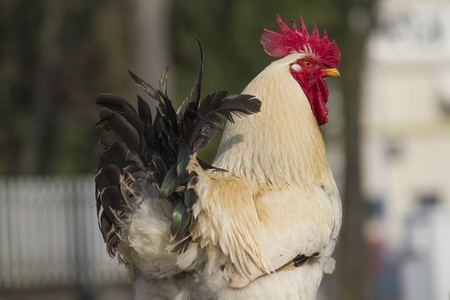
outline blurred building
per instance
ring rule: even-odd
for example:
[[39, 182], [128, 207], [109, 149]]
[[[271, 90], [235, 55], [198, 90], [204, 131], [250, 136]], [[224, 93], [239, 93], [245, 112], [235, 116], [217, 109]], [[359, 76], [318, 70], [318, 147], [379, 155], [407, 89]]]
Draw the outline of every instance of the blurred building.
[[361, 121], [361, 138], [363, 192], [373, 212], [371, 221], [367, 223], [366, 235], [376, 267], [374, 271], [378, 277], [380, 299], [448, 299], [450, 288], [450, 172], [450, 2], [437, 0], [424, 1], [386, 0], [379, 2], [377, 17], [378, 24], [367, 45], [367, 61], [363, 82]]

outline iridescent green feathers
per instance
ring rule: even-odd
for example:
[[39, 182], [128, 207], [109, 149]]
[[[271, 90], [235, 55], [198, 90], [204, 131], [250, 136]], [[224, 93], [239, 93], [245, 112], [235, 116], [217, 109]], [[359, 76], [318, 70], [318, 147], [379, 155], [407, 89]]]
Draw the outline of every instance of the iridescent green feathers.
[[[197, 39], [200, 48], [201, 62], [197, 80], [192, 90], [190, 97], [186, 102], [184, 112], [180, 109], [177, 113], [168, 97], [167, 90], [167, 68], [162, 76], [157, 90], [130, 71], [131, 77], [146, 94], [156, 101], [156, 111], [154, 117], [148, 103], [138, 96], [138, 111], [121, 97], [113, 94], [100, 94], [95, 102], [102, 107], [99, 116], [99, 121], [96, 126], [103, 128], [95, 152], [100, 160], [96, 180], [97, 211], [100, 229], [107, 244], [108, 252], [113, 256], [120, 241], [121, 228], [136, 208], [140, 205], [140, 201], [164, 201], [164, 206], [170, 208], [166, 216], [172, 219], [170, 226], [171, 238], [176, 244], [172, 251], [184, 251], [191, 240], [190, 231], [195, 229], [196, 221], [192, 214], [192, 208], [198, 198], [193, 189], [188, 188], [190, 182], [196, 179], [196, 174], [188, 174], [186, 168], [192, 155], [207, 145], [214, 135], [224, 127], [220, 114], [232, 122], [234, 116], [243, 116], [259, 112], [261, 103], [259, 100], [250, 95], [229, 95], [224, 91], [208, 95], [201, 101], [201, 82], [203, 74], [203, 51], [200, 43]], [[204, 169], [213, 167], [199, 160]]]

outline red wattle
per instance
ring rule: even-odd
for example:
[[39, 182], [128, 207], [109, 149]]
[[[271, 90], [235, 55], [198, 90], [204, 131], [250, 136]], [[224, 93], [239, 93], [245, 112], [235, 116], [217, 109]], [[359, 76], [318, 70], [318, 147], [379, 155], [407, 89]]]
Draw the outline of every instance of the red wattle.
[[329, 92], [326, 84], [321, 77], [313, 81], [308, 81], [301, 77], [301, 72], [291, 72], [292, 75], [300, 85], [308, 100], [310, 104], [313, 113], [316, 119], [319, 126], [327, 123], [328, 121], [327, 116], [329, 111], [326, 105], [328, 98]]
[[310, 87], [310, 96], [307, 95], [308, 99], [310, 103], [315, 117], [319, 126], [327, 123], [328, 121], [327, 116], [329, 111], [326, 105], [328, 98], [328, 89], [326, 83], [322, 79], [318, 79], [313, 86]]

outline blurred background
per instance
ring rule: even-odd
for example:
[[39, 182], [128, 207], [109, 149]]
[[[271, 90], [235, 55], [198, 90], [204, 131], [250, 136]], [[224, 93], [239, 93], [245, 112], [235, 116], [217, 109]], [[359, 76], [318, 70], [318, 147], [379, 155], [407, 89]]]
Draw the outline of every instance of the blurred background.
[[[310, 31], [315, 21], [321, 33], [325, 28], [330, 39], [335, 39], [342, 53], [341, 78], [329, 80], [329, 123], [322, 127], [330, 163], [340, 189], [344, 210], [343, 226], [335, 254], [337, 268], [334, 274], [326, 277], [319, 291], [319, 299], [449, 299], [450, 280], [450, 2], [446, 0], [343, 0], [291, 1], [248, 0], [184, 1], [143, 0], [15, 0], [0, 2], [0, 299], [132, 299], [133, 292], [125, 268], [107, 257], [104, 244], [97, 226], [93, 180], [97, 162], [94, 150], [99, 133], [93, 129], [99, 109], [94, 105], [95, 95], [104, 92], [117, 93], [135, 104], [137, 89], [127, 74], [130, 69], [155, 87], [163, 70], [169, 65], [169, 93], [178, 106], [187, 97], [196, 79], [199, 63], [199, 51], [195, 40], [186, 30], [194, 32], [201, 40], [205, 53], [205, 71], [203, 95], [219, 90], [238, 93], [264, 68], [274, 59], [263, 53], [259, 40], [263, 28], [277, 30], [275, 19], [278, 12], [285, 22], [302, 16]], [[207, 161], [213, 159], [220, 136], [200, 155]]]

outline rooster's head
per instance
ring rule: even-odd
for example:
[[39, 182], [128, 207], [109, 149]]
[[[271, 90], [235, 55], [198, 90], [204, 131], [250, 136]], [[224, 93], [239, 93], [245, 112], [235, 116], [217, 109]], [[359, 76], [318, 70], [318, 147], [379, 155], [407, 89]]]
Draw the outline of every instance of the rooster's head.
[[273, 57], [281, 58], [293, 53], [297, 53], [304, 54], [299, 58], [297, 57], [290, 65], [290, 71], [292, 76], [301, 86], [311, 105], [312, 111], [319, 125], [322, 125], [328, 122], [327, 116], [328, 112], [326, 105], [328, 98], [328, 89], [326, 83], [322, 80], [326, 77], [331, 76], [336, 77], [340, 76], [339, 71], [336, 69], [340, 62], [341, 56], [340, 52], [334, 40], [329, 42], [326, 31], [321, 39], [319, 33], [315, 24], [312, 34], [309, 35], [305, 24], [300, 16], [300, 29], [299, 31], [296, 24], [292, 19], [293, 27], [293, 31], [284, 23], [278, 14], [277, 21], [280, 33], [278, 33], [265, 29], [260, 41], [266, 53]]

